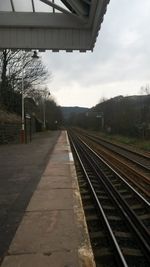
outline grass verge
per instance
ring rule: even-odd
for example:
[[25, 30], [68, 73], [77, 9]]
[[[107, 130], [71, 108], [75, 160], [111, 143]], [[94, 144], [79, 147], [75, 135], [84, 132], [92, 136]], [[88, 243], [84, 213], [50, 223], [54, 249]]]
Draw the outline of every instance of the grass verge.
[[110, 135], [102, 133], [101, 132], [101, 136], [104, 138], [108, 139], [108, 140], [116, 142], [130, 146], [131, 146], [137, 149], [143, 150], [150, 153], [150, 140], [146, 140], [137, 138], [133, 138], [119, 135]]

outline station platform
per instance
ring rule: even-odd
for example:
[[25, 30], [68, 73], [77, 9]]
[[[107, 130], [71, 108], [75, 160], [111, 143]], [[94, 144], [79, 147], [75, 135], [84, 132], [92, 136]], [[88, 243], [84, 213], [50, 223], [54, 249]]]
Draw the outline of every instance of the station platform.
[[91, 248], [86, 224], [80, 196], [74, 163], [69, 144], [66, 131], [62, 131], [54, 148], [49, 161], [43, 173], [39, 183], [28, 205], [23, 218], [12, 241], [7, 254], [2, 262], [1, 267], [95, 267], [95, 265]]

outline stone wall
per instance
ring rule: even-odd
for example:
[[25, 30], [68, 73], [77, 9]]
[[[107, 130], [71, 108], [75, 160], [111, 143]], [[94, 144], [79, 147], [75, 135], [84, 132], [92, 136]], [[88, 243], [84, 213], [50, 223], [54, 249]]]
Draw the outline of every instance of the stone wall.
[[[12, 122], [10, 121], [5, 122], [0, 120], [0, 144], [7, 144], [20, 143], [21, 141], [21, 121], [16, 121]], [[25, 143], [30, 143], [34, 134], [35, 133], [42, 130], [42, 123], [37, 121], [37, 119], [33, 117], [29, 118], [31, 119], [25, 118]]]
[[21, 124], [19, 123], [0, 123], [0, 144], [17, 143], [21, 142], [20, 141], [20, 134]]

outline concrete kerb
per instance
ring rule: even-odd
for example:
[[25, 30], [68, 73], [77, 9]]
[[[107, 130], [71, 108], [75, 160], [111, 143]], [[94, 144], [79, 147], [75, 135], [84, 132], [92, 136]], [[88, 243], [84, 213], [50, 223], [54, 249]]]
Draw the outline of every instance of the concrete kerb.
[[77, 176], [73, 158], [67, 133], [66, 131], [66, 136], [68, 148], [69, 157], [70, 161], [70, 169], [72, 180], [73, 188], [74, 188], [73, 192], [74, 208], [74, 213], [76, 218], [78, 230], [78, 234], [80, 239], [80, 244], [81, 244], [78, 250], [78, 254], [81, 261], [81, 266], [84, 267], [96, 267], [94, 259], [93, 251], [92, 250], [89, 236], [88, 232], [87, 225], [85, 217], [82, 203], [79, 186]]

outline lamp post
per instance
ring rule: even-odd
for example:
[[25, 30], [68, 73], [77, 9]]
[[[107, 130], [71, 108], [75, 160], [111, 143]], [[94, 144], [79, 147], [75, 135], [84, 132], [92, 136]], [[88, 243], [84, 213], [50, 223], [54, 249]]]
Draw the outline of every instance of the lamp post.
[[43, 127], [45, 131], [46, 129], [46, 101], [48, 96], [50, 96], [50, 92], [45, 92], [43, 102]]
[[[21, 126], [22, 124], [21, 129], [21, 143], [24, 144], [25, 142], [25, 115], [24, 100], [24, 71], [23, 62], [22, 65], [22, 76], [21, 81], [22, 79], [21, 83], [21, 87], [22, 101], [22, 106], [21, 104], [22, 108], [22, 114], [21, 118], [22, 116], [21, 123], [22, 121]], [[33, 51], [32, 59], [37, 59], [40, 57], [37, 55], [37, 51]]]
[[22, 113], [21, 111], [22, 116], [22, 120], [20, 121], [22, 121], [21, 126], [22, 124], [21, 129], [21, 142], [22, 144], [25, 143], [25, 127], [24, 112], [24, 70], [22, 67], [22, 74], [21, 89], [22, 103], [21, 108], [22, 106]]
[[44, 98], [43, 107], [43, 125], [44, 131], [46, 128], [46, 109], [45, 104], [45, 100]]

